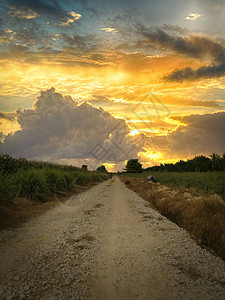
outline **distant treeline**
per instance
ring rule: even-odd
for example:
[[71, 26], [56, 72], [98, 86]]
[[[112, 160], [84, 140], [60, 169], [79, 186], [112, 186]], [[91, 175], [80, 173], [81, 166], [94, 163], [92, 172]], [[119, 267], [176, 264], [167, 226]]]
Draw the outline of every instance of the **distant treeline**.
[[148, 171], [167, 172], [197, 172], [218, 171], [225, 171], [225, 153], [221, 156], [218, 154], [213, 153], [208, 157], [202, 155], [200, 156], [196, 156], [192, 159], [185, 161], [181, 160], [175, 164], [171, 163], [167, 164], [162, 164], [144, 169], [144, 171]]

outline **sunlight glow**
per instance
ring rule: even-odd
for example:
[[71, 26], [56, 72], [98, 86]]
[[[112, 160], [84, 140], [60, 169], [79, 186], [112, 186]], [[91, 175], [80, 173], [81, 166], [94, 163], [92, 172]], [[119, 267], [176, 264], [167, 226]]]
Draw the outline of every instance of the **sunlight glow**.
[[15, 121], [16, 122], [13, 122], [0, 118], [0, 128], [1, 126], [0, 131], [5, 135], [12, 134], [16, 132], [16, 131], [20, 129], [20, 128], [19, 124]]
[[115, 171], [116, 163], [104, 163], [103, 165], [105, 166], [107, 171], [110, 172], [114, 172]]
[[132, 136], [138, 135], [140, 132], [139, 130], [134, 129], [130, 131], [129, 135]]
[[155, 152], [151, 150], [146, 149], [146, 152], [141, 152], [141, 154], [142, 156], [151, 160], [152, 160], [156, 161], [161, 159], [163, 158], [163, 154], [160, 152]]

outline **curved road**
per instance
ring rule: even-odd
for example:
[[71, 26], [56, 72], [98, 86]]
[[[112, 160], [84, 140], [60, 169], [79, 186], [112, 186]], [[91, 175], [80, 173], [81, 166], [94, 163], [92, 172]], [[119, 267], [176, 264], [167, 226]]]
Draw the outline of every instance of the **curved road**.
[[0, 299], [130, 299], [140, 299], [163, 300], [176, 299], [221, 300], [225, 299], [225, 262], [206, 250], [199, 247], [186, 231], [181, 229], [151, 208], [146, 201], [130, 190], [117, 177], [106, 181], [79, 195], [73, 196], [69, 201], [54, 208], [39, 217], [28, 222], [23, 228], [0, 232]]

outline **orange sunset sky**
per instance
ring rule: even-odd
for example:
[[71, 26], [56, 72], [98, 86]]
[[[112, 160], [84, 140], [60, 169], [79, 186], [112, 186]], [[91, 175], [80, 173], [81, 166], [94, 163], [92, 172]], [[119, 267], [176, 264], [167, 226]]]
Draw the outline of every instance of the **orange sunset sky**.
[[224, 27], [225, 15], [225, 2], [221, 0], [206, 0], [186, 1], [182, 0], [98, 1], [51, 1], [3, 0], [0, 5], [0, 148], [0, 152], [30, 159], [69, 163], [79, 166], [86, 163], [91, 170], [104, 163], [110, 171], [123, 170], [126, 160], [133, 158], [139, 158], [144, 167], [191, 158], [196, 155], [208, 155], [213, 152], [221, 154], [225, 152], [225, 31]]

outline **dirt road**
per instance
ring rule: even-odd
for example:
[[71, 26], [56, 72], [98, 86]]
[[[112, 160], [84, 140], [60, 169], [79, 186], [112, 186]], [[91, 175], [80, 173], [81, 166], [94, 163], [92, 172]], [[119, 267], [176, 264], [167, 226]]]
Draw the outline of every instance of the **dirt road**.
[[89, 191], [73, 197], [65, 204], [57, 206], [41, 216], [29, 222], [23, 228], [0, 232], [0, 299], [142, 299], [183, 299], [206, 299], [220, 300], [225, 299], [225, 262], [206, 250], [201, 248], [191, 239], [186, 231], [179, 228], [174, 224], [149, 207], [147, 202], [130, 190], [117, 178], [113, 178], [94, 187]]

